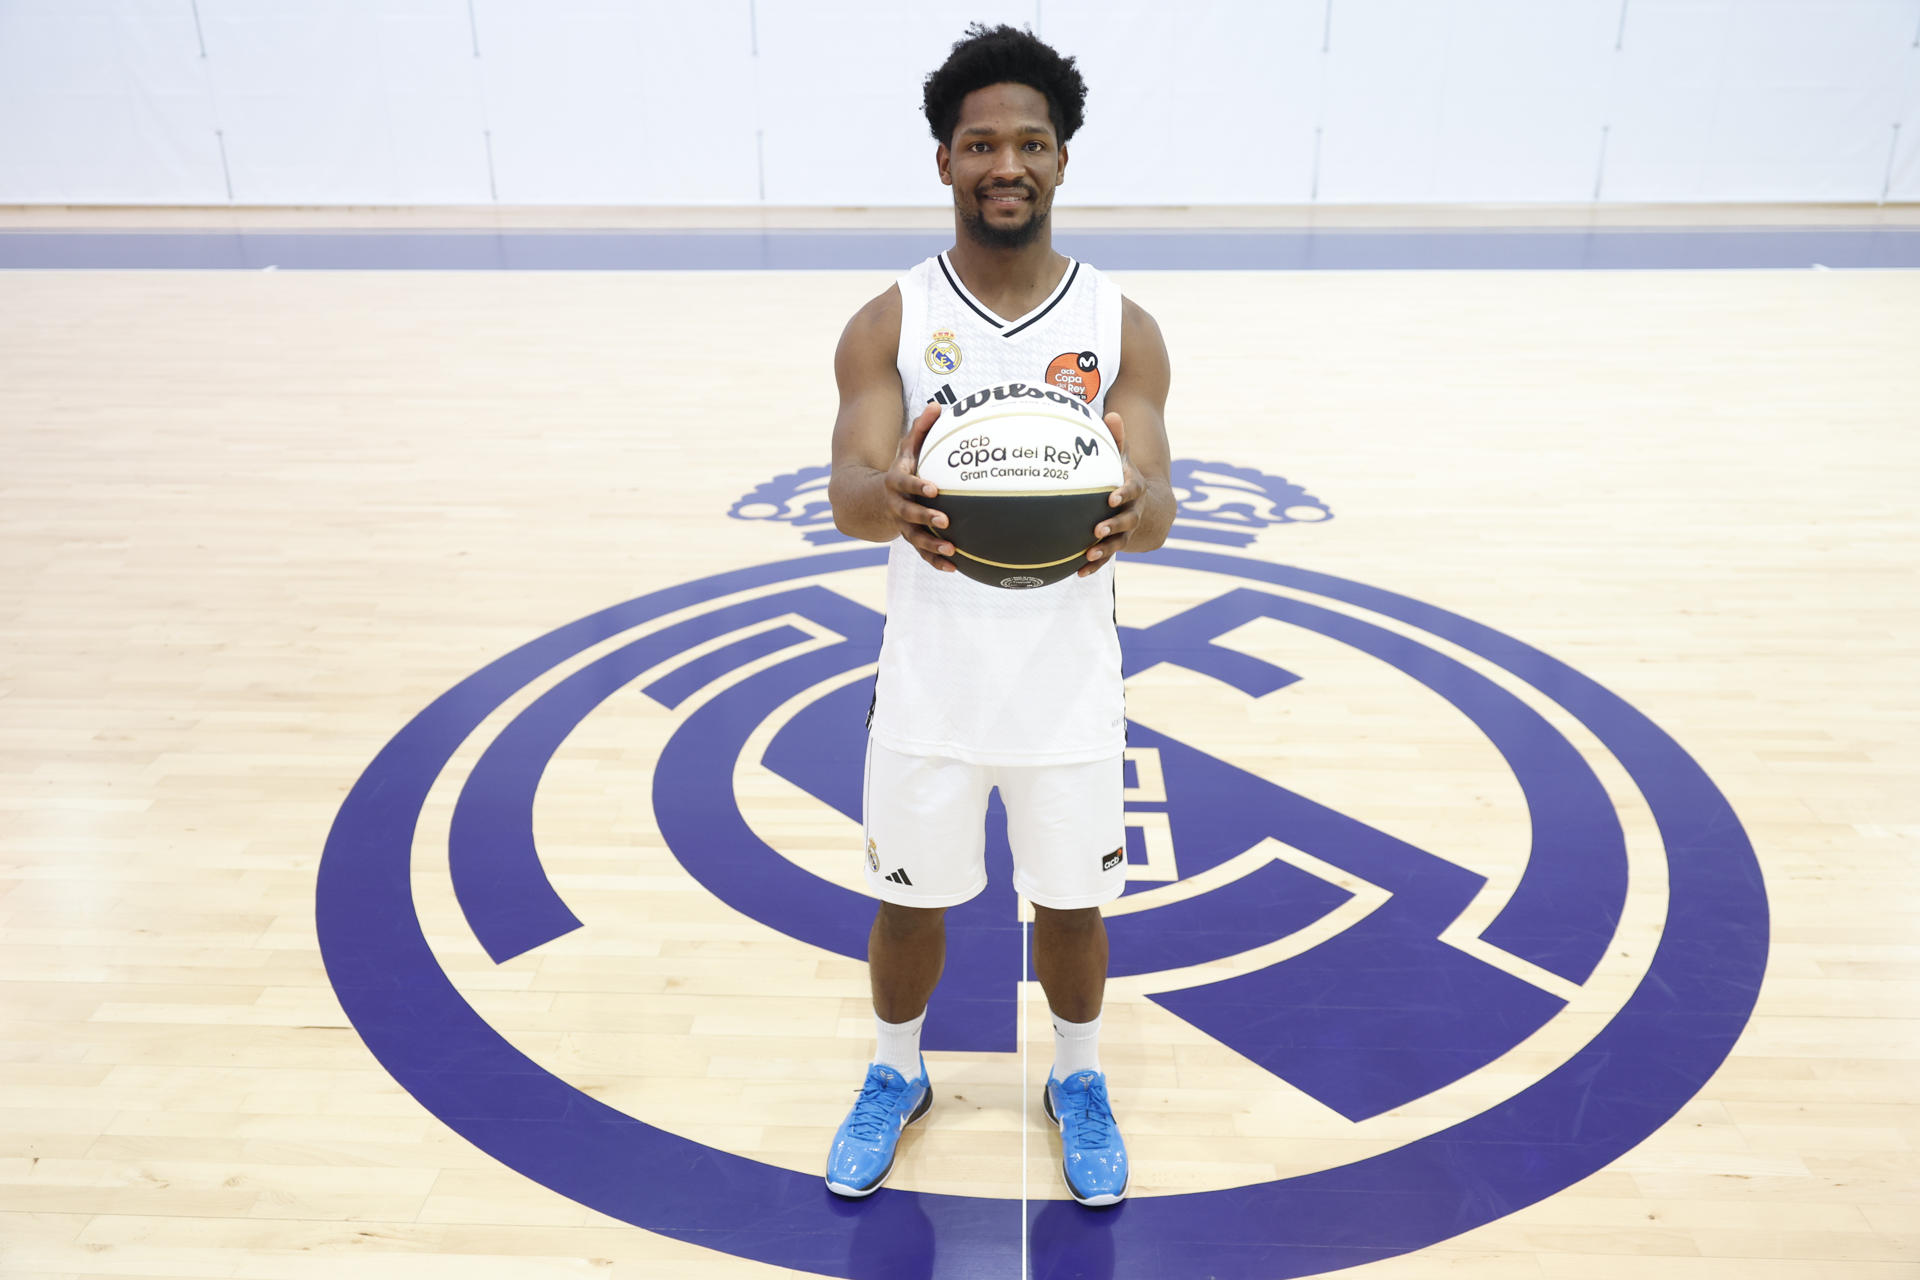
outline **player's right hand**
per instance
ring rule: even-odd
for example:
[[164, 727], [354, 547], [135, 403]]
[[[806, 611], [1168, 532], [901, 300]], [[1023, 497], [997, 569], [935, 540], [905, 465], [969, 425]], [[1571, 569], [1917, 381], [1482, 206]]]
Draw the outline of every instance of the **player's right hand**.
[[951, 560], [954, 547], [938, 535], [948, 524], [947, 515], [923, 504], [925, 499], [937, 496], [935, 485], [917, 475], [917, 457], [931, 428], [940, 415], [940, 405], [931, 403], [915, 420], [901, 439], [895, 458], [885, 477], [886, 498], [889, 512], [901, 536], [934, 568], [948, 572], [957, 571]]

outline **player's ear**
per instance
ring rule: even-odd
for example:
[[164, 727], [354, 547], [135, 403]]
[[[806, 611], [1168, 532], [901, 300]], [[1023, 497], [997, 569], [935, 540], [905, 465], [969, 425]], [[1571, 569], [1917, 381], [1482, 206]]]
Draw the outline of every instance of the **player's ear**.
[[939, 143], [936, 149], [936, 162], [941, 181], [945, 185], [952, 185], [950, 166], [951, 151], [946, 143]]
[[1064, 144], [1058, 148], [1058, 155], [1056, 181], [1056, 185], [1063, 183], [1068, 161], [1068, 151]]

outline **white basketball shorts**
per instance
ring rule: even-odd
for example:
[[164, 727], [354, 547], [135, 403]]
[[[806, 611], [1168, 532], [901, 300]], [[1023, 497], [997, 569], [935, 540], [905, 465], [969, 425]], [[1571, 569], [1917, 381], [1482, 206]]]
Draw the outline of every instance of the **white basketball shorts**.
[[947, 758], [900, 754], [869, 740], [864, 789], [865, 871], [868, 886], [885, 901], [912, 907], [949, 907], [969, 900], [985, 888], [985, 821], [990, 791], [998, 787], [1007, 812], [1016, 892], [1039, 906], [1063, 910], [1097, 906], [1117, 898], [1125, 888], [1122, 756], [1089, 763], [1037, 765], [977, 765]]

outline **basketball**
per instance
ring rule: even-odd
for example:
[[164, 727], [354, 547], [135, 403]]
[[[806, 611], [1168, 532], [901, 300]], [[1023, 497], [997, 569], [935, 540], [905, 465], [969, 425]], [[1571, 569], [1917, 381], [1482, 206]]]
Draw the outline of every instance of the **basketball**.
[[947, 514], [949, 525], [942, 535], [955, 547], [954, 566], [971, 579], [996, 588], [1025, 589], [1049, 585], [1076, 573], [1095, 540], [1094, 527], [1112, 511], [1107, 498], [1123, 479], [1123, 461], [1107, 427], [1091, 407], [1066, 391], [1016, 382], [983, 389], [957, 399], [933, 426], [920, 453], [918, 472], [941, 491], [926, 504]]

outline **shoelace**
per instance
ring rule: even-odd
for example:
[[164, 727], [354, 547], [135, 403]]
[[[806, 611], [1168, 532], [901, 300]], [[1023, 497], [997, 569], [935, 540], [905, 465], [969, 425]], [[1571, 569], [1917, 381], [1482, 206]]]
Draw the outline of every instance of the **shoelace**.
[[1082, 1150], [1106, 1147], [1110, 1143], [1115, 1125], [1103, 1082], [1093, 1081], [1083, 1090], [1070, 1091], [1063, 1087], [1058, 1091], [1060, 1102], [1068, 1104], [1063, 1110], [1063, 1120], [1070, 1114], [1075, 1123], [1071, 1127], [1074, 1147]]
[[850, 1113], [847, 1126], [849, 1134], [864, 1141], [877, 1140], [895, 1120], [896, 1111], [894, 1092], [879, 1077], [870, 1075]]

